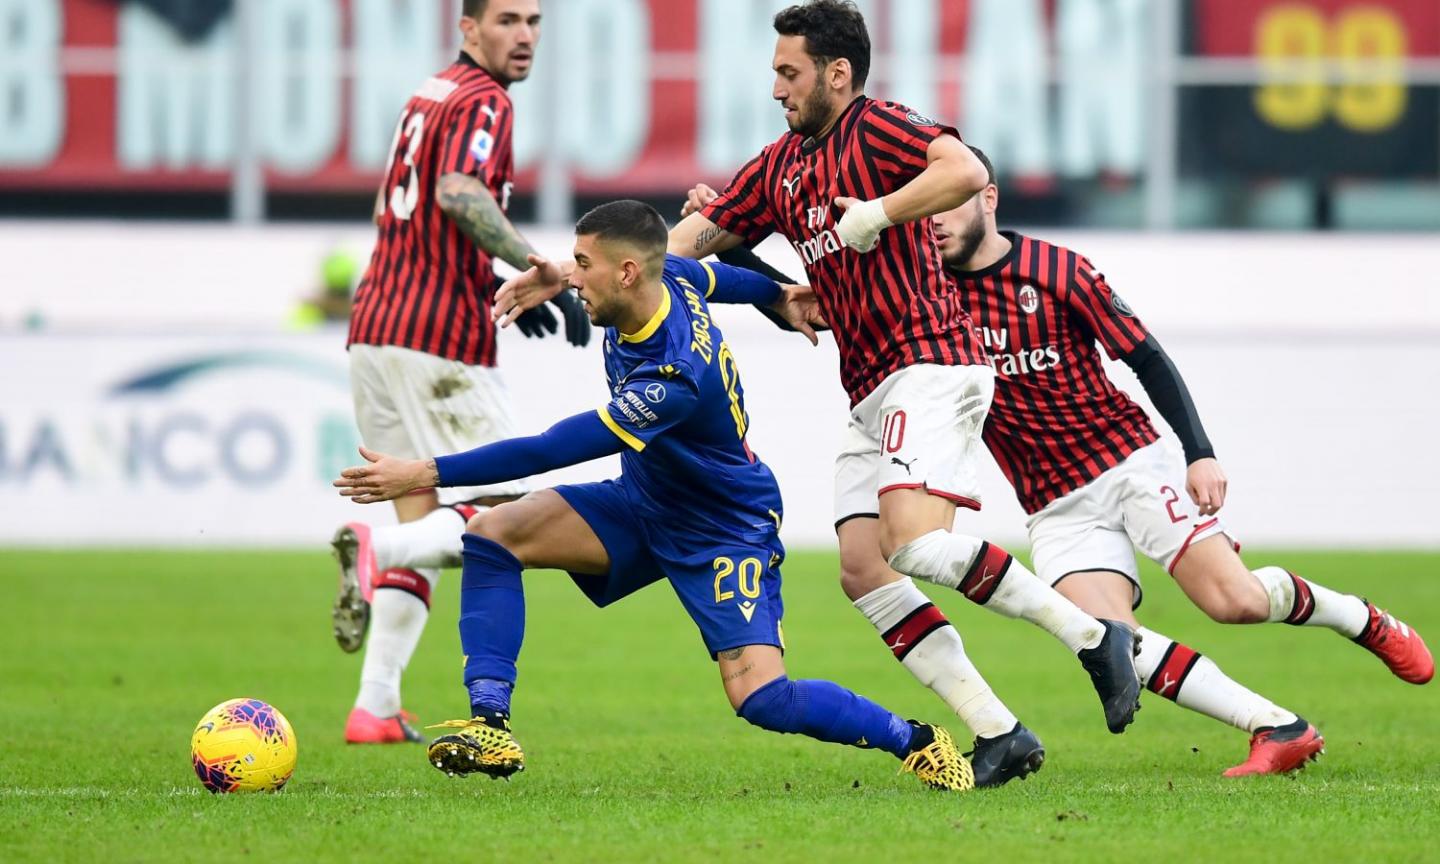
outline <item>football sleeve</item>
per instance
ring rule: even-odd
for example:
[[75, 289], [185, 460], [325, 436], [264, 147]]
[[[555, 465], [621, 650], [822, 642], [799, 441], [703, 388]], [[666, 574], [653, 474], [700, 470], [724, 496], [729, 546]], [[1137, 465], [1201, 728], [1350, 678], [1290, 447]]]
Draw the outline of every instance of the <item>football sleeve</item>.
[[1189, 392], [1177, 368], [1127, 303], [1115, 292], [1087, 258], [1078, 257], [1064, 299], [1112, 359], [1122, 360], [1133, 370], [1158, 412], [1179, 438], [1188, 464], [1202, 458], [1212, 457], [1214, 452]]
[[443, 173], [463, 173], [477, 178], [488, 186], [491, 182], [493, 169], [500, 161], [500, 154], [510, 146], [510, 138], [513, 121], [512, 110], [507, 100], [493, 94], [476, 100], [473, 104], [456, 112], [452, 125], [447, 131], [443, 149]]
[[1187, 465], [1200, 459], [1214, 457], [1215, 453], [1187, 387], [1176, 366], [1152, 334], [1141, 345], [1121, 358], [1133, 371], [1160, 415], [1172, 429], [1181, 443]]
[[712, 302], [741, 304], [746, 303], [764, 305], [775, 302], [780, 293], [780, 285], [773, 280], [757, 272], [717, 262], [707, 262], [666, 254], [666, 272], [672, 272], [699, 290], [706, 299]]
[[688, 419], [697, 408], [699, 393], [698, 381], [693, 371], [685, 364], [647, 365], [631, 372], [609, 403], [598, 410], [599, 419], [618, 439], [635, 451], [640, 452], [657, 437]]
[[1064, 290], [1063, 300], [1098, 341], [1111, 359], [1119, 359], [1133, 352], [1150, 334], [1129, 305], [1111, 289], [1102, 274], [1098, 273], [1088, 259], [1077, 256], [1076, 266]]
[[440, 487], [489, 485], [530, 476], [619, 453], [624, 447], [606, 428], [594, 413], [587, 412], [561, 421], [540, 435], [503, 440], [462, 453], [436, 457], [435, 461]]
[[755, 271], [778, 283], [785, 284], [802, 284], [801, 282], [783, 273], [758, 256], [750, 246], [740, 246], [718, 253], [716, 257], [722, 262], [733, 267]]
[[750, 243], [757, 243], [776, 230], [768, 193], [765, 187], [764, 166], [770, 149], [768, 145], [762, 152], [742, 166], [725, 190], [714, 200], [699, 211], [703, 216], [722, 229], [743, 238]]
[[928, 147], [936, 138], [948, 134], [960, 140], [958, 130], [896, 103], [874, 102], [861, 118], [858, 131], [861, 150], [867, 161], [887, 177], [904, 183], [921, 172], [928, 166]]
[[[762, 259], [748, 246], [741, 246], [718, 253], [717, 257], [724, 263], [736, 268], [755, 271], [780, 284], [801, 284], [799, 280], [794, 279], [775, 268]], [[795, 328], [781, 314], [770, 308], [768, 304], [755, 304], [755, 308], [780, 329], [787, 332], [796, 332]], [[831, 330], [828, 325], [811, 325], [816, 332]]]

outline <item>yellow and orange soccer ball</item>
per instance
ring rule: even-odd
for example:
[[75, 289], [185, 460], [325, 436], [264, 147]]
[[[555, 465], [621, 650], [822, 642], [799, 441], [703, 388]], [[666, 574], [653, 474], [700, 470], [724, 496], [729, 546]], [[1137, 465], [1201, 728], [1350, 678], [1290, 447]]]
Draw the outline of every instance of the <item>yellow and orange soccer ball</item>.
[[192, 736], [192, 761], [195, 773], [205, 787], [214, 793], [279, 791], [294, 773], [297, 759], [297, 743], [291, 724], [276, 708], [258, 699], [242, 698], [229, 700], [214, 707], [201, 719]]

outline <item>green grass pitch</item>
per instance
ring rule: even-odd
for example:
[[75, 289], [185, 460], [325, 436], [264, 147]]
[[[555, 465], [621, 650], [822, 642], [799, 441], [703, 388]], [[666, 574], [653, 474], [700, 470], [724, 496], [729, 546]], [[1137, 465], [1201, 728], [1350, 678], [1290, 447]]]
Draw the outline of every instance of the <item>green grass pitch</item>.
[[[529, 768], [511, 782], [447, 778], [427, 765], [420, 746], [346, 747], [340, 733], [358, 678], [359, 657], [340, 654], [327, 631], [333, 568], [324, 554], [229, 552], [0, 552], [0, 730], [0, 861], [806, 861], [1210, 861], [1435, 860], [1440, 843], [1439, 685], [1416, 687], [1398, 682], [1370, 654], [1327, 631], [1280, 626], [1222, 627], [1204, 619], [1156, 568], [1147, 569], [1143, 621], [1209, 655], [1234, 677], [1314, 721], [1329, 740], [1326, 756], [1298, 776], [1229, 781], [1218, 775], [1246, 753], [1246, 736], [1147, 694], [1136, 724], [1123, 736], [1108, 735], [1087, 677], [1063, 648], [1037, 629], [987, 613], [955, 595], [936, 594], [996, 690], [1047, 745], [1050, 758], [1038, 776], [997, 789], [950, 796], [924, 790], [890, 756], [761, 732], [734, 718], [692, 625], [664, 584], [607, 610], [596, 610], [558, 573], [528, 574], [529, 627], [514, 708]], [[792, 677], [831, 677], [908, 716], [944, 720], [944, 706], [908, 676], [838, 590], [835, 555], [796, 553], [786, 564], [788, 663]], [[288, 714], [300, 741], [299, 770], [284, 793], [254, 798], [203, 793], [188, 765], [189, 732], [206, 708], [236, 695], [264, 698]], [[1250, 564], [1282, 563], [1332, 587], [1366, 594], [1440, 640], [1440, 553], [1249, 554]], [[406, 684], [406, 706], [431, 723], [465, 714], [456, 628], [458, 573], [447, 573]]]

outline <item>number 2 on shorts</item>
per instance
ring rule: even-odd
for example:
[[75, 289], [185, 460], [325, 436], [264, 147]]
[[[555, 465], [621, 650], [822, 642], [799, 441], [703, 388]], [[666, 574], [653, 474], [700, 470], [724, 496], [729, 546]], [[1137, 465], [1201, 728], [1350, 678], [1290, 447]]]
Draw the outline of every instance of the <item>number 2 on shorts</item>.
[[1178, 492], [1172, 487], [1168, 485], [1163, 485], [1159, 491], [1167, 496], [1165, 506], [1169, 517], [1173, 523], [1178, 523], [1184, 521], [1189, 517], [1185, 514], [1176, 514], [1173, 508], [1174, 504], [1179, 502], [1180, 496]]

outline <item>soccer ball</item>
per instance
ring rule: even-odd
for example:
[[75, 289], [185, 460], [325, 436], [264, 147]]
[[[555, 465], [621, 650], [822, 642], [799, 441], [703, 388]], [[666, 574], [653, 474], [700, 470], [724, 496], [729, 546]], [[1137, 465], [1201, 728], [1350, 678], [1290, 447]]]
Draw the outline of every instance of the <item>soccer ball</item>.
[[293, 774], [297, 759], [297, 742], [290, 723], [276, 708], [258, 699], [241, 698], [229, 700], [214, 707], [201, 719], [192, 736], [192, 762], [195, 773], [205, 787], [214, 793], [279, 791]]

